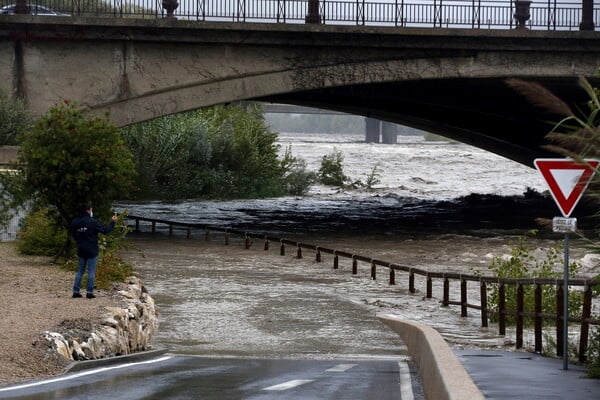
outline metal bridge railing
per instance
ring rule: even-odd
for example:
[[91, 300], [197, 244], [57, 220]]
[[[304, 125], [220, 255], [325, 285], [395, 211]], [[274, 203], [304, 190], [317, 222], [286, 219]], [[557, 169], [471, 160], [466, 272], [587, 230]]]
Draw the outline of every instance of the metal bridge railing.
[[[329, 254], [333, 256], [333, 269], [340, 269], [340, 258], [345, 258], [351, 261], [351, 274], [357, 275], [360, 262], [369, 265], [371, 279], [376, 280], [378, 275], [378, 267], [387, 269], [390, 285], [394, 285], [403, 277], [395, 275], [403, 273], [410, 293], [416, 293], [416, 277], [425, 287], [425, 298], [429, 299], [433, 298], [433, 280], [441, 282], [443, 294], [440, 302], [444, 306], [460, 306], [461, 317], [467, 317], [469, 309], [480, 310], [481, 327], [487, 327], [490, 315], [497, 316], [499, 335], [506, 335], [507, 317], [513, 317], [516, 321], [515, 332], [517, 349], [523, 348], [524, 328], [527, 319], [533, 322], [534, 344], [534, 352], [543, 352], [543, 334], [551, 335], [544, 327], [544, 321], [550, 321], [546, 328], [555, 328], [556, 356], [562, 356], [567, 349], [563, 349], [563, 324], [564, 318], [562, 305], [564, 296], [563, 280], [551, 278], [503, 278], [456, 273], [431, 272], [366, 256], [262, 234], [245, 232], [241, 230], [190, 223], [163, 220], [130, 215], [126, 218], [135, 222], [134, 228], [136, 232], [141, 232], [142, 227], [149, 228], [153, 234], [158, 232], [157, 224], [168, 227], [168, 237], [174, 236], [175, 229], [185, 232], [187, 238], [191, 237], [193, 231], [203, 230], [206, 241], [214, 231], [224, 234], [224, 244], [229, 246], [231, 234], [243, 239], [245, 248], [249, 250], [254, 239], [264, 240], [264, 251], [269, 250], [271, 242], [278, 245], [280, 255], [285, 255], [287, 246], [296, 251], [296, 258], [303, 258], [303, 249], [314, 252], [316, 262], [323, 262], [322, 254]], [[583, 363], [586, 359], [591, 328], [600, 329], [600, 320], [592, 318], [592, 304], [594, 300], [594, 288], [600, 286], [600, 279], [569, 279], [569, 287], [583, 292], [583, 302], [579, 317], [568, 317], [569, 323], [579, 325], [578, 342], [578, 360]], [[546, 314], [542, 313], [542, 293], [545, 286], [556, 287], [556, 314]], [[487, 301], [488, 287], [497, 284], [499, 296], [497, 309], [488, 307]], [[524, 288], [528, 286], [533, 286], [535, 295], [534, 310], [525, 310]], [[509, 286], [516, 287], [515, 309], [510, 309], [506, 291]], [[460, 284], [460, 299], [450, 298], [450, 286], [451, 282]], [[469, 283], [476, 286], [475, 291], [479, 293], [479, 300], [469, 299]]]
[[[320, 23], [336, 25], [357, 25], [411, 27], [468, 28], [477, 29], [511, 29], [517, 27], [515, 1], [507, 0], [318, 0], [318, 15], [313, 15]], [[174, 7], [173, 16], [181, 20], [283, 23], [306, 23], [309, 4], [317, 0], [139, 0], [132, 1], [118, 0], [41, 0], [35, 3], [75, 16], [135, 18], [163, 18], [169, 15], [163, 6], [170, 3]], [[523, 21], [528, 29], [578, 30], [582, 21], [582, 1], [565, 0], [557, 1], [533, 1], [528, 9], [530, 17]], [[600, 22], [600, 6], [596, 1], [592, 10], [593, 21]], [[11, 4], [18, 0], [1, 0], [0, 6]], [[530, 3], [526, 0], [517, 0], [523, 3]]]

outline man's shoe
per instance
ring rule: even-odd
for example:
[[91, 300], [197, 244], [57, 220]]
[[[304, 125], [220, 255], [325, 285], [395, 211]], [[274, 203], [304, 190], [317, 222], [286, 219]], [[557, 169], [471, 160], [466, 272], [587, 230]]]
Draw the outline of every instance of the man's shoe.
[[96, 296], [95, 295], [91, 293], [87, 293], [86, 296], [86, 298], [91, 299], [96, 298]]
[[79, 293], [73, 293], [72, 297], [75, 298], [80, 298], [83, 296]]

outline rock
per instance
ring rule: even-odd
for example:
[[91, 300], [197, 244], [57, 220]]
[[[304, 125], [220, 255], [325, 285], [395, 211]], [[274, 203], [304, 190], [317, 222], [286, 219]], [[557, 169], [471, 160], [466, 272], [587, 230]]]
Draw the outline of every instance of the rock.
[[45, 332], [44, 337], [51, 349], [64, 358], [75, 361], [104, 358], [148, 349], [153, 338], [158, 328], [158, 320], [154, 301], [145, 289], [140, 279], [136, 277], [131, 277], [126, 280], [126, 289], [117, 292], [123, 296], [127, 304], [126, 308], [110, 307], [105, 308], [107, 313], [103, 318], [100, 326], [92, 327], [90, 332], [85, 339], [76, 338], [69, 335], [65, 336], [56, 332]]

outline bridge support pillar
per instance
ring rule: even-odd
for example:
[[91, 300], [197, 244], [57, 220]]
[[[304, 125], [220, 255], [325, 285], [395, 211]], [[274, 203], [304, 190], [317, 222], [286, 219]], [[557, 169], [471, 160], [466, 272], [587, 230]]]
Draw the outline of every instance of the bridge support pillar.
[[381, 121], [376, 119], [367, 117], [365, 120], [366, 134], [365, 138], [365, 142], [370, 143], [379, 143], [380, 141], [381, 125]]
[[397, 144], [397, 125], [393, 123], [383, 121], [381, 125], [381, 129], [382, 143], [387, 144]]
[[579, 27], [582, 31], [586, 30], [593, 31], [595, 28], [593, 17], [593, 0], [582, 0], [582, 20]]

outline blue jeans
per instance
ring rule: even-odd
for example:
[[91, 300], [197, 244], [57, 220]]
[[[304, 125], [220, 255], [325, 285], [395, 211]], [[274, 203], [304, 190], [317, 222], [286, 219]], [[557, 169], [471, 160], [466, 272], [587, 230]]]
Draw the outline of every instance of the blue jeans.
[[98, 256], [91, 258], [86, 258], [79, 256], [79, 267], [77, 271], [73, 288], [73, 293], [79, 293], [82, 279], [87, 265], [88, 270], [87, 289], [87, 293], [93, 293], [94, 287], [95, 278], [96, 266], [98, 260]]

